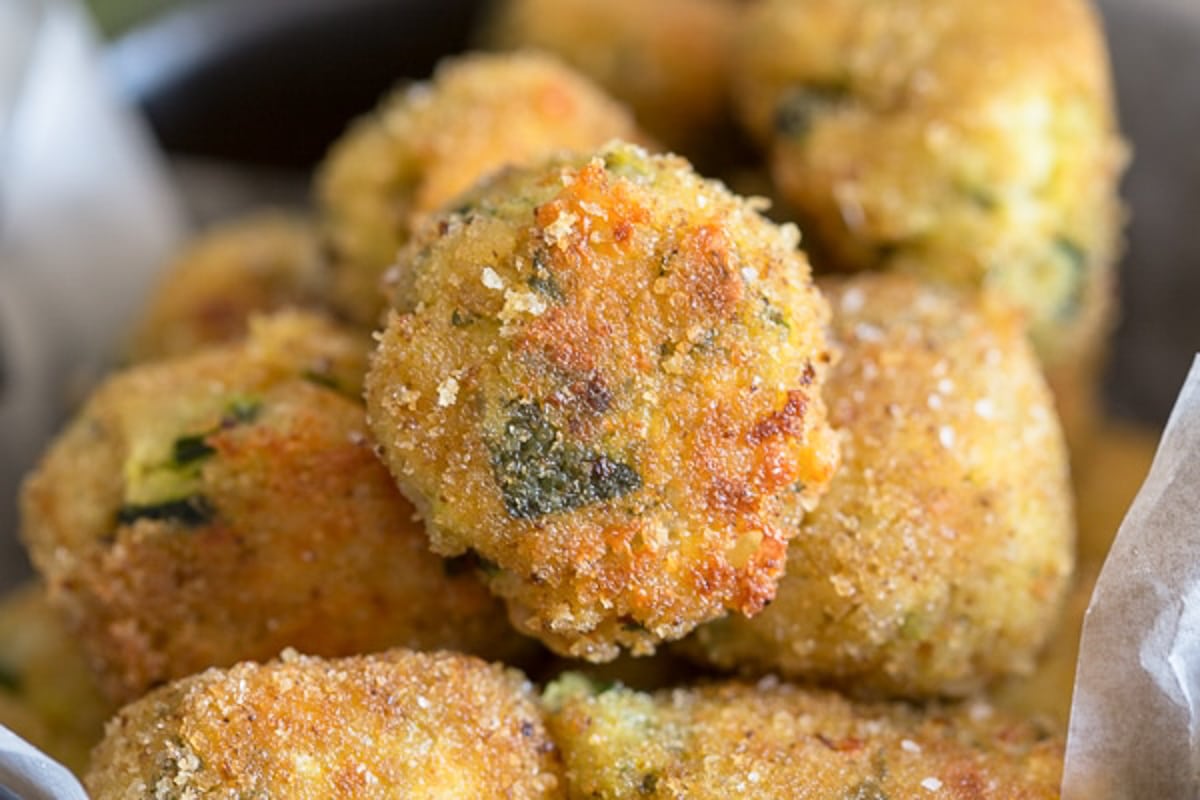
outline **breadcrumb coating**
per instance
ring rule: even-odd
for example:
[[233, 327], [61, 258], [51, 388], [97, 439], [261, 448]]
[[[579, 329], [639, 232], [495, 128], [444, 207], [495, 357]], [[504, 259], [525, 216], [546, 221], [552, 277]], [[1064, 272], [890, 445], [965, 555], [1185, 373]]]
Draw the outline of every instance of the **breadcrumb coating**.
[[962, 695], [1004, 675], [1027, 673], [1054, 624], [1073, 566], [1074, 524], [1065, 447], [1051, 399], [1018, 317], [1004, 303], [898, 275], [868, 275], [822, 283], [834, 311], [832, 333], [842, 353], [825, 387], [831, 422], [841, 430], [843, 463], [823, 501], [804, 520], [789, 547], [787, 570], [773, 604], [754, 619], [731, 617], [700, 629], [690, 649], [725, 669], [776, 670], [793, 677], [833, 684], [856, 693], [906, 696]]
[[1059, 797], [1064, 742], [1036, 726], [1009, 718], [980, 703], [961, 707], [855, 704], [833, 693], [794, 687], [769, 678], [754, 684], [731, 683], [645, 694], [618, 687], [598, 688], [581, 678], [568, 676], [546, 689], [547, 724], [562, 753], [569, 798], [595, 800], [626, 798], [686, 798], [690, 800], [830, 798], [870, 800], [942, 798], [960, 800], [1029, 800]]
[[508, 173], [464, 199], [463, 210], [435, 221], [405, 250], [405, 270], [415, 281], [393, 287], [396, 306], [372, 360], [367, 391], [369, 420], [393, 474], [427, 520], [433, 549], [447, 556], [475, 552], [515, 624], [561, 653], [596, 661], [612, 659], [621, 645], [642, 654], [729, 610], [753, 615], [773, 594], [792, 529], [782, 516], [812, 505], [832, 476], [838, 453], [819, 392], [829, 356], [823, 337], [828, 308], [813, 285], [793, 227], [778, 228], [717, 184], [700, 179], [677, 157], [650, 156], [632, 145], [613, 144], [595, 156], [581, 156]]
[[414, 218], [440, 209], [484, 176], [509, 165], [532, 162], [563, 150], [593, 150], [613, 138], [639, 139], [632, 117], [598, 88], [551, 57], [529, 53], [499, 55], [472, 54], [446, 60], [438, 68], [431, 81], [406, 87], [385, 98], [374, 112], [355, 123], [335, 145], [317, 173], [318, 200], [334, 262], [332, 298], [338, 309], [363, 325], [376, 325], [385, 304], [378, 287], [381, 273], [396, 261], [398, 250], [409, 237]]
[[288, 314], [252, 320], [247, 342], [117, 373], [96, 391], [28, 480], [23, 495], [24, 537], [57, 605], [66, 613], [107, 693], [124, 702], [159, 684], [210, 667], [273, 657], [288, 645], [326, 656], [348, 655], [401, 645], [419, 648], [453, 647], [494, 657], [518, 655], [523, 646], [504, 622], [504, 611], [469, 570], [428, 553], [421, 524], [374, 453], [359, 396], [367, 344], [317, 317]]
[[966, 3], [955, 0], [764, 0], [748, 11], [737, 48], [735, 94], [744, 121], [771, 149], [773, 172], [782, 195], [799, 213], [817, 267], [897, 269], [963, 286], [996, 288], [1028, 314], [1037, 350], [1064, 399], [1061, 409], [1070, 432], [1082, 435], [1089, 426], [1098, 365], [1112, 316], [1114, 269], [1123, 217], [1116, 187], [1127, 157], [1115, 125], [1107, 52], [1095, 10], [1087, 0], [1017, 0], [1001, 3]]
[[457, 654], [392, 651], [378, 655], [330, 661], [288, 653], [268, 665], [240, 664], [227, 671], [213, 670], [169, 685], [128, 706], [109, 724], [105, 739], [97, 749], [85, 784], [94, 800], [127, 800], [268, 797], [322, 800], [388, 798], [553, 800], [562, 796], [557, 750], [547, 735], [532, 687], [520, 673]]

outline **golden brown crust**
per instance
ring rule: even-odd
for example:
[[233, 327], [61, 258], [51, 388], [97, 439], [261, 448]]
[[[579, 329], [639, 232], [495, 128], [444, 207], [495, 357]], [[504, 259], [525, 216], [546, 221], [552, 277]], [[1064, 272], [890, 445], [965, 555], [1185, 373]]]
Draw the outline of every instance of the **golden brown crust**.
[[842, 350], [825, 389], [833, 425], [841, 428], [843, 463], [822, 503], [806, 517], [789, 548], [787, 571], [773, 605], [751, 620], [732, 617], [699, 629], [691, 648], [721, 667], [766, 670], [833, 683], [856, 692], [916, 696], [966, 693], [999, 676], [1027, 671], [1050, 630], [1071, 571], [1074, 532], [1065, 448], [1048, 392], [1017, 316], [997, 302], [901, 276], [868, 275], [822, 284], [834, 310], [833, 337]]
[[109, 725], [106, 738], [96, 751], [86, 784], [94, 800], [219, 797], [340, 798], [479, 798], [548, 799], [562, 797], [557, 752], [548, 737], [530, 686], [518, 672], [452, 653], [430, 654], [393, 651], [381, 655], [329, 661], [290, 654], [269, 665], [241, 664], [227, 671], [212, 670], [165, 687], [123, 710]]
[[713, 146], [705, 140], [726, 112], [732, 40], [740, 12], [740, 0], [509, 0], [499, 4], [487, 38], [503, 48], [539, 48], [553, 53], [594, 80], [633, 109], [640, 123], [653, 135], [675, 148]]
[[[1087, 0], [1021, 0], [1003, 3], [964, 3], [953, 0], [765, 0], [750, 12], [740, 37], [736, 92], [746, 124], [772, 146], [773, 170], [783, 195], [805, 219], [804, 227], [835, 267], [900, 269], [962, 285], [995, 287], [1028, 313], [1039, 354], [1051, 368], [1094, 359], [1111, 319], [1113, 275], [1122, 216], [1115, 187], [1126, 157], [1115, 128], [1107, 58], [1096, 14]], [[1071, 402], [1063, 410], [1087, 409]]]
[[835, 694], [798, 688], [767, 679], [756, 685], [729, 683], [694, 689], [668, 690], [649, 695], [618, 688], [597, 691], [581, 679], [568, 677], [547, 690], [548, 725], [562, 752], [569, 798], [597, 800], [637, 797], [700, 800], [737, 797], [884, 800], [888, 798], [953, 798], [960, 800], [1057, 798], [1062, 766], [1063, 742], [1037, 727], [1003, 716], [984, 704], [958, 707], [853, 704]]
[[316, 231], [306, 219], [277, 212], [262, 212], [213, 228], [189, 243], [166, 269], [135, 326], [130, 349], [130, 359], [140, 361], [189, 354], [206, 346], [233, 342], [245, 337], [250, 316], [291, 307], [319, 310], [325, 307], [328, 277]]
[[513, 622], [561, 652], [598, 661], [613, 658], [619, 644], [642, 652], [728, 610], [754, 614], [773, 594], [788, 533], [780, 516], [785, 492], [809, 505], [821, 493], [836, 463], [836, 447], [819, 394], [827, 359], [823, 330], [827, 309], [812, 283], [793, 230], [773, 227], [742, 200], [696, 177], [681, 158], [650, 156], [630, 145], [613, 145], [601, 153], [502, 176], [470, 197], [465, 212], [433, 223], [405, 252], [416, 284], [396, 288], [397, 305], [372, 361], [367, 393], [370, 422], [393, 473], [424, 513], [435, 550], [450, 555], [471, 549], [493, 566], [489, 586], [508, 601]]
[[366, 345], [314, 318], [286, 315], [252, 322], [251, 337], [245, 344], [142, 367], [116, 375], [101, 387], [51, 449], [24, 489], [24, 536], [56, 602], [68, 613], [111, 697], [128, 700], [167, 680], [248, 658], [270, 658], [289, 645], [324, 655], [346, 655], [394, 646], [453, 647], [498, 656], [519, 649], [498, 605], [468, 570], [452, 571], [427, 550], [423, 529], [374, 454], [357, 396]]
[[334, 259], [333, 300], [339, 309], [361, 324], [375, 325], [385, 304], [377, 285], [384, 269], [395, 261], [400, 246], [408, 239], [413, 217], [438, 210], [486, 175], [508, 165], [534, 161], [561, 150], [591, 150], [614, 138], [636, 139], [638, 135], [631, 117], [594, 85], [548, 56], [523, 53], [507, 55], [469, 55], [442, 62], [430, 83], [411, 86], [382, 101], [377, 111], [357, 122], [333, 148], [318, 173], [318, 197]]
[[0, 723], [81, 775], [86, 768], [90, 750], [101, 738], [105, 721], [115, 709], [102, 696], [90, 671], [78, 642], [59, 615], [47, 601], [45, 589], [40, 583], [31, 582], [0, 597]]

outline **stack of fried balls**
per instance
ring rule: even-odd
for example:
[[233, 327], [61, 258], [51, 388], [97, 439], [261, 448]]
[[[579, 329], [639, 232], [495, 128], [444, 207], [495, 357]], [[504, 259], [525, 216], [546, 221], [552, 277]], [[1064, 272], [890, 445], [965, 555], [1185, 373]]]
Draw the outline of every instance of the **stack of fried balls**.
[[1116, 189], [1127, 155], [1115, 125], [1105, 42], [1088, 0], [505, 0], [494, 5], [475, 53], [445, 59], [428, 82], [402, 86], [349, 128], [318, 169], [309, 214], [266, 210], [203, 234], [164, 270], [116, 370], [81, 406], [24, 485], [22, 535], [41, 577], [0, 604], [0, 720], [78, 771], [94, 798], [1057, 798], [1079, 620], [1111, 534], [1145, 471], [1156, 437], [1103, 420], [1095, 386], [1111, 327], [1122, 215]]

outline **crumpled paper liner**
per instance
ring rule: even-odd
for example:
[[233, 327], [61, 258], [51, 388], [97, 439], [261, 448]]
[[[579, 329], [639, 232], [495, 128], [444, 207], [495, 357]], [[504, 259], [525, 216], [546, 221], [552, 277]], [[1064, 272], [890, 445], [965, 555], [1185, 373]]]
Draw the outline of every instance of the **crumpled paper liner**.
[[17, 487], [73, 404], [106, 368], [161, 266], [177, 248], [185, 231], [182, 210], [160, 154], [140, 120], [121, 102], [105, 78], [101, 53], [89, 22], [78, 3], [61, 0], [0, 0], [0, 589], [25, 575], [24, 558], [15, 541]]
[[1104, 800], [1108, 798], [1200, 798], [1200, 360], [1197, 356], [1172, 413], [1149, 474], [1119, 530], [1099, 578], [1084, 623], [1069, 730], [1063, 788], [1063, 800]]
[[55, 762], [0, 725], [0, 798], [5, 798], [4, 789], [14, 793], [22, 800], [88, 800], [86, 793], [68, 769]]

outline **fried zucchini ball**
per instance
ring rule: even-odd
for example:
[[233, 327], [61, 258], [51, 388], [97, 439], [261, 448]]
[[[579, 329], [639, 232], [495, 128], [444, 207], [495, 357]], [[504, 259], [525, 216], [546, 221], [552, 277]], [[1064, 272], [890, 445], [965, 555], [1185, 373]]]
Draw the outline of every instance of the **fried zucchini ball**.
[[235, 341], [245, 336], [250, 315], [291, 307], [320, 309], [325, 305], [327, 276], [315, 228], [303, 219], [277, 212], [264, 212], [216, 227], [196, 239], [167, 267], [135, 328], [129, 354], [133, 362], [187, 354], [206, 346]]
[[289, 645], [323, 655], [348, 655], [401, 645], [419, 648], [451, 647], [501, 656], [515, 637], [505, 626], [503, 608], [473, 575], [428, 553], [421, 525], [372, 450], [357, 385], [364, 370], [366, 344], [317, 319], [293, 314], [253, 321], [246, 343], [118, 373], [100, 388], [56, 442], [27, 483], [23, 497], [24, 535], [34, 562], [48, 582], [52, 600], [68, 614], [108, 695], [124, 702], [167, 680], [246, 659], [270, 658]]
[[392, 651], [379, 655], [328, 661], [286, 652], [281, 660], [265, 665], [242, 663], [227, 671], [214, 670], [168, 685], [124, 709], [109, 725], [105, 739], [97, 749], [85, 784], [94, 800], [219, 797], [435, 799], [450, 798], [561, 798], [558, 752], [548, 738], [532, 687], [519, 672], [457, 654]]
[[748, 12], [739, 35], [735, 70], [736, 98], [746, 126], [771, 147], [773, 171], [780, 188], [831, 265], [845, 269], [880, 268], [904, 270], [961, 285], [995, 287], [1029, 314], [1033, 339], [1055, 385], [1069, 395], [1064, 411], [1089, 411], [1080, 396], [1091, 390], [1109, 320], [1121, 214], [1116, 184], [1127, 157], [1116, 129], [1105, 42], [1096, 15], [1087, 0], [1022, 0], [1000, 3], [968, 3], [952, 0], [764, 0]]
[[373, 356], [367, 383], [368, 416], [390, 468], [426, 520], [434, 550], [448, 556], [473, 550], [486, 566], [490, 588], [508, 601], [511, 621], [563, 655], [609, 661], [623, 645], [640, 655], [727, 611], [755, 614], [774, 593], [792, 526], [784, 518], [814, 504], [836, 468], [837, 449], [819, 392], [829, 357], [823, 331], [829, 309], [815, 288], [794, 227], [778, 228], [721, 186], [698, 178], [680, 157], [648, 155], [636, 146], [614, 143], [598, 155], [573, 157], [502, 176], [467, 199], [462, 210], [427, 226], [402, 256], [416, 283], [396, 289], [397, 306]]
[[87, 767], [89, 751], [102, 738], [104, 723], [115, 709], [102, 695], [88, 667], [82, 650], [62, 619], [47, 601], [44, 586], [32, 582], [0, 597], [0, 725], [4, 725], [80, 775]]
[[700, 629], [689, 646], [713, 664], [726, 669], [779, 670], [785, 675], [830, 683], [859, 693], [907, 696], [962, 695], [994, 677], [1029, 671], [1052, 626], [1072, 568], [1074, 527], [1065, 448], [1048, 391], [1017, 316], [1007, 304], [899, 275], [866, 275], [822, 284], [833, 308], [833, 338], [842, 351], [825, 387], [831, 423], [842, 432], [842, 465], [819, 507], [805, 518], [789, 549], [786, 573], [773, 604], [754, 619], [731, 617]]
[[640, 797], [697, 800], [735, 798], [841, 798], [861, 800], [930, 797], [1017, 799], [1058, 798], [1064, 743], [1032, 724], [1001, 716], [986, 705], [919, 708], [901, 704], [854, 704], [830, 692], [800, 689], [768, 678], [756, 685], [731, 683], [645, 694], [621, 688], [598, 689], [583, 678], [568, 676], [546, 689], [547, 724], [562, 753], [569, 798], [600, 800]]
[[732, 39], [739, 17], [742, 0], [504, 0], [497, 5], [487, 38], [498, 46], [509, 48], [532, 48], [553, 52], [631, 106], [639, 122], [654, 136], [676, 148], [703, 146], [704, 135], [713, 131], [727, 112]]
[[395, 260], [400, 246], [407, 240], [414, 215], [435, 211], [472, 186], [481, 177], [507, 165], [535, 161], [561, 150], [591, 150], [615, 138], [638, 139], [632, 117], [598, 88], [551, 57], [529, 53], [504, 55], [470, 55], [442, 62], [431, 81], [405, 88], [386, 98], [373, 113], [358, 121], [334, 146], [318, 173], [318, 204], [324, 216], [333, 259], [332, 298], [338, 309], [363, 325], [375, 325], [385, 304], [378, 288], [380, 276]]

